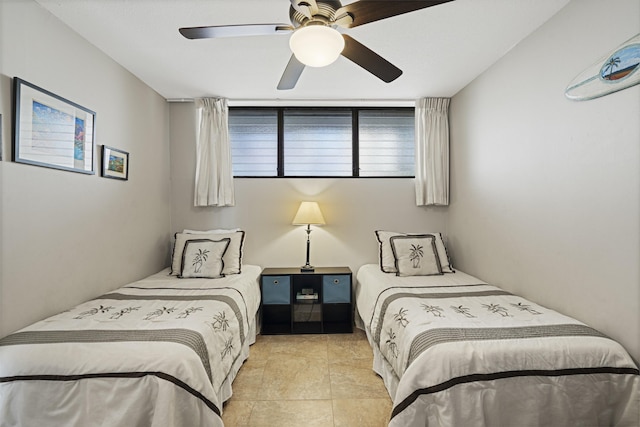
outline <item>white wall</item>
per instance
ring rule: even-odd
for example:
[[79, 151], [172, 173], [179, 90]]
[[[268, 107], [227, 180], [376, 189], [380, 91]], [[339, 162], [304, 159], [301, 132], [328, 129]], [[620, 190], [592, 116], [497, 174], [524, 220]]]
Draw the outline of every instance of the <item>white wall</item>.
[[[0, 1], [0, 113], [2, 117], [3, 160], [0, 164], [0, 336], [124, 284], [158, 271], [165, 266], [170, 222], [168, 120], [168, 106], [164, 99], [31, 0]], [[14, 75], [95, 111], [98, 150], [103, 143], [130, 152], [130, 174], [127, 182], [100, 177], [98, 152], [95, 157], [96, 175], [87, 175], [15, 163], [11, 162], [11, 88]]]
[[449, 213], [450, 250], [458, 268], [582, 320], [621, 342], [636, 359], [640, 359], [640, 85], [591, 101], [574, 102], [564, 98], [564, 88], [580, 72], [640, 30], [640, 3], [636, 0], [574, 0], [552, 19], [456, 96], [451, 105], [452, 202]]
[[185, 228], [199, 229], [241, 227], [247, 231], [245, 261], [265, 267], [296, 267], [305, 263], [306, 237], [303, 227], [290, 225], [301, 200], [318, 200], [328, 225], [313, 228], [311, 235], [311, 264], [318, 266], [350, 266], [354, 274], [363, 263], [377, 262], [377, 245], [374, 234], [375, 229], [387, 229], [401, 231], [445, 231], [446, 208], [428, 208], [415, 206], [414, 179], [327, 179], [305, 178], [298, 179], [262, 178], [235, 179], [236, 207], [193, 207], [195, 159], [195, 107], [193, 103], [173, 103], [171, 107], [172, 231], [181, 231]]

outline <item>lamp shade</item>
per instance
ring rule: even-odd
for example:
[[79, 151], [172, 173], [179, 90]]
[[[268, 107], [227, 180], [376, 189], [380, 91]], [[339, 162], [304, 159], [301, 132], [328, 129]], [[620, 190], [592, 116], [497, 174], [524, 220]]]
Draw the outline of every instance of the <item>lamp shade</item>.
[[342, 35], [336, 29], [323, 25], [309, 25], [298, 29], [290, 36], [290, 48], [298, 60], [305, 65], [313, 67], [322, 67], [333, 63], [340, 55], [345, 45]]
[[326, 224], [324, 218], [317, 202], [309, 202], [305, 201], [301, 203], [299, 208], [293, 220], [292, 225], [306, 225], [310, 224], [317, 225], [322, 225]]

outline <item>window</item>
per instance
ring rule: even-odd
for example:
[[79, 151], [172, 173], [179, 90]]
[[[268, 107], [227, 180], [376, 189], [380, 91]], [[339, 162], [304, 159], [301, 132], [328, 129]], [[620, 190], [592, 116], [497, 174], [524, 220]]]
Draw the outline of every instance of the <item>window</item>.
[[234, 176], [276, 176], [278, 160], [278, 115], [276, 110], [269, 110], [229, 109], [229, 129], [232, 153], [233, 171]]
[[360, 176], [414, 176], [414, 110], [365, 110], [359, 112], [359, 158]]
[[414, 108], [258, 108], [230, 107], [229, 112], [229, 127], [233, 164], [233, 172], [235, 177], [414, 177]]
[[352, 157], [353, 146], [352, 141], [352, 124], [351, 111], [334, 109], [328, 110], [297, 109], [293, 110], [284, 110], [283, 118], [284, 140], [284, 176], [351, 176], [353, 164]]

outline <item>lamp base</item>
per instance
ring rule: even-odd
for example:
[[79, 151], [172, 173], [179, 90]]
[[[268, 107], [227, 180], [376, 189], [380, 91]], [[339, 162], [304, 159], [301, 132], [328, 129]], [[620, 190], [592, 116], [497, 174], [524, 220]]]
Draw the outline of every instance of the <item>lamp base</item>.
[[315, 271], [314, 267], [309, 265], [304, 265], [306, 266], [302, 266], [300, 269], [301, 272], [313, 272]]

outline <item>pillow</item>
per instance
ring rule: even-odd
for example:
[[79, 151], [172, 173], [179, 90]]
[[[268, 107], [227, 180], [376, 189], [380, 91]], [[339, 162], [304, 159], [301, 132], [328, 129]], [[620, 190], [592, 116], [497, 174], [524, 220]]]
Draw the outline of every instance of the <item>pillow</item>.
[[443, 274], [436, 249], [435, 236], [431, 234], [425, 235], [414, 235], [396, 236], [390, 237], [390, 244], [395, 260], [395, 267], [397, 271], [396, 276], [412, 276], [441, 275]]
[[222, 271], [224, 267], [223, 256], [229, 245], [231, 238], [225, 238], [220, 240], [200, 239], [186, 240], [181, 259], [181, 267], [179, 277], [184, 278], [218, 278], [223, 277]]
[[242, 254], [245, 232], [243, 231], [236, 231], [238, 232], [226, 233], [198, 234], [176, 233], [172, 258], [171, 275], [178, 275], [180, 271], [185, 242], [195, 238], [201, 239], [220, 240], [226, 238], [230, 238], [230, 242], [226, 251], [223, 257], [224, 267], [222, 274], [226, 275], [237, 274], [241, 273], [242, 259]]
[[418, 235], [433, 235], [436, 246], [437, 253], [443, 273], [455, 273], [451, 265], [441, 233], [403, 233], [377, 230], [375, 232], [379, 245], [379, 249], [380, 267], [383, 272], [388, 273], [396, 273], [395, 260], [390, 244], [389, 239], [393, 236]]

